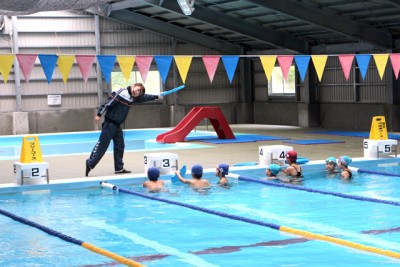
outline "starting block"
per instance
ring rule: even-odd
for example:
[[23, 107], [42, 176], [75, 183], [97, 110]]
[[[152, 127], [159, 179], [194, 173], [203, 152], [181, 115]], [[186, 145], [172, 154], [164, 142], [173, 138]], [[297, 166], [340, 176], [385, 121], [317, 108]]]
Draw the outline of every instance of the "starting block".
[[294, 149], [290, 146], [278, 145], [272, 145], [270, 146], [260, 146], [259, 149], [259, 164], [262, 165], [267, 165], [275, 163], [275, 164], [279, 163], [282, 165], [285, 163], [287, 151], [288, 152]]
[[43, 162], [41, 150], [39, 140], [37, 136], [25, 136], [23, 138], [22, 145], [21, 149], [20, 162], [14, 162], [13, 168], [14, 170], [14, 176], [16, 183], [21, 185], [28, 184], [41, 184], [45, 182], [49, 183], [49, 165], [47, 162]]
[[14, 177], [17, 184], [23, 185], [42, 184], [46, 181], [47, 181], [47, 185], [49, 182], [49, 173], [48, 171], [49, 165], [47, 162], [33, 163], [28, 163], [14, 162]]
[[394, 154], [396, 158], [397, 156], [397, 147], [398, 141], [396, 140], [391, 139], [383, 140], [378, 140], [365, 139], [363, 140], [364, 156], [366, 158], [376, 158], [387, 157], [391, 154]]
[[372, 120], [370, 132], [369, 139], [364, 139], [363, 141], [364, 157], [369, 158], [374, 158], [387, 157], [391, 154], [395, 153], [396, 158], [397, 156], [397, 140], [388, 139], [388, 135], [386, 125], [385, 116], [374, 116]]
[[147, 173], [148, 168], [153, 167], [160, 169], [160, 173], [161, 175], [166, 174], [170, 174], [177, 170], [178, 170], [178, 155], [173, 153], [152, 153], [148, 154], [144, 154], [144, 161], [145, 173]]

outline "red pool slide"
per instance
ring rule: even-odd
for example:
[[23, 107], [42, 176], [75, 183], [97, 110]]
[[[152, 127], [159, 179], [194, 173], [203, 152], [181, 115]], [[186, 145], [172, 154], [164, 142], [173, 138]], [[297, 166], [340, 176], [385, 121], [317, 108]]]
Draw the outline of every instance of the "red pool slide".
[[195, 107], [180, 121], [176, 127], [169, 131], [165, 133], [161, 134], [157, 136], [156, 141], [160, 143], [168, 143], [183, 142], [186, 137], [198, 124], [202, 119], [209, 119], [214, 129], [217, 134], [219, 139], [236, 139], [233, 133], [220, 108], [218, 107], [204, 106], [206, 107]]

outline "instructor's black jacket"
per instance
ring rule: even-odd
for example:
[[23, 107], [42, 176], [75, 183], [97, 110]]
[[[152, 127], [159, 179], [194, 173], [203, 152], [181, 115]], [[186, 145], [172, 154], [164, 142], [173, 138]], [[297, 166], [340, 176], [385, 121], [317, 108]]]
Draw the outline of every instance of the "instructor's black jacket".
[[127, 117], [129, 111], [131, 107], [134, 103], [140, 103], [153, 100], [158, 99], [157, 95], [144, 94], [137, 97], [133, 97], [131, 93], [131, 88], [130, 86], [126, 88], [122, 88], [117, 91], [113, 92], [107, 99], [105, 103], [98, 108], [97, 116], [102, 116], [105, 112], [105, 121], [112, 122], [118, 124], [124, 123]]

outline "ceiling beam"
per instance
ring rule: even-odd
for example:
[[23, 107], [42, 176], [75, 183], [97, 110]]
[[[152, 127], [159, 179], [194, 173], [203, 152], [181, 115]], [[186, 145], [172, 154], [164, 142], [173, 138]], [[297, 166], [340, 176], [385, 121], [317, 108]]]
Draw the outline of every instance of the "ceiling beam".
[[259, 6], [275, 10], [283, 13], [289, 16], [306, 21], [333, 31], [357, 38], [364, 41], [381, 46], [384, 48], [392, 48], [392, 37], [390, 33], [386, 31], [377, 29], [368, 25], [360, 23], [350, 19], [337, 15], [328, 13], [309, 5], [297, 1], [289, 0], [284, 1], [268, 0], [246, 0], [247, 2], [255, 4]]
[[[224, 14], [202, 6], [194, 4], [195, 11], [189, 16], [206, 23], [248, 36], [249, 37], [259, 40], [275, 47], [283, 48], [297, 52], [307, 54], [309, 53], [309, 47], [307, 42], [289, 35], [248, 22]], [[161, 7], [177, 13], [182, 13], [178, 5], [176, 5], [175, 1], [164, 1]]]
[[210, 36], [199, 33], [171, 24], [164, 22], [158, 20], [138, 13], [125, 10], [119, 10], [117, 11], [113, 11], [109, 14], [109, 18], [111, 18], [117, 21], [125, 23], [130, 25], [136, 27], [154, 32], [174, 38], [183, 41], [190, 43], [197, 44], [204, 47], [220, 52], [224, 54], [242, 54], [242, 47]]

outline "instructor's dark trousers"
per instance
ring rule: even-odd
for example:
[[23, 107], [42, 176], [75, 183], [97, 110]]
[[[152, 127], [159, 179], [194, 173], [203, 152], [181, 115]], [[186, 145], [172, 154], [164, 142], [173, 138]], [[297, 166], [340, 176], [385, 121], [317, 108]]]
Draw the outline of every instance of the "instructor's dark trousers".
[[93, 149], [89, 159], [88, 160], [89, 167], [92, 169], [96, 166], [104, 155], [108, 148], [112, 139], [113, 143], [114, 165], [115, 171], [119, 171], [124, 168], [123, 157], [125, 145], [124, 142], [123, 132], [120, 125], [113, 122], [104, 121], [102, 125], [102, 129], [101, 134], [97, 143]]

